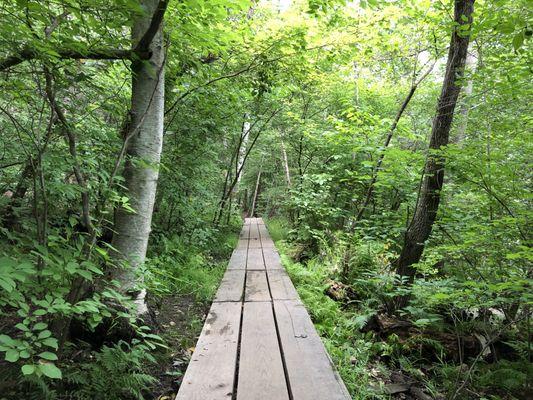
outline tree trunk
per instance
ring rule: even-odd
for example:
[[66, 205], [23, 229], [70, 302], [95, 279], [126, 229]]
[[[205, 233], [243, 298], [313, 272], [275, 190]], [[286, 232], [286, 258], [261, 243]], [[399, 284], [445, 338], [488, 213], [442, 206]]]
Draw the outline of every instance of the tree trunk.
[[[423, 179], [415, 212], [406, 232], [404, 244], [399, 258], [397, 262], [397, 273], [411, 284], [417, 271], [412, 265], [420, 261], [424, 249], [425, 243], [429, 237], [436, 217], [440, 201], [440, 196], [443, 186], [445, 159], [443, 155], [439, 153], [448, 143], [454, 112], [461, 87], [461, 79], [463, 75], [469, 42], [469, 30], [462, 27], [472, 23], [472, 16], [474, 0], [455, 0], [455, 8], [454, 15], [456, 26], [453, 30], [442, 90], [438, 102], [436, 116], [433, 122], [429, 147], [429, 151], [425, 166]], [[409, 298], [403, 296], [396, 299], [395, 304], [395, 309], [403, 307]]]
[[261, 175], [262, 173], [261, 166], [257, 176], [257, 178], [255, 188], [253, 199], [250, 213], [249, 217], [254, 217], [256, 203], [259, 189]]
[[[125, 185], [131, 208], [136, 212], [131, 212], [121, 207], [116, 214], [112, 245], [118, 251], [113, 255], [119, 262], [125, 262], [124, 268], [118, 269], [115, 278], [121, 282], [123, 291], [136, 297], [137, 311], [139, 315], [146, 313], [147, 309], [144, 299], [145, 291], [137, 292], [135, 287], [138, 282], [137, 271], [144, 262], [150, 233], [153, 208], [155, 199], [163, 137], [164, 97], [164, 50], [161, 20], [151, 38], [144, 44], [152, 54], [149, 62], [133, 61], [132, 66], [131, 127], [139, 127], [124, 139], [128, 141], [124, 173]], [[132, 30], [132, 39], [138, 49], [154, 27], [153, 21], [156, 17], [160, 3], [156, 0], [142, 0], [141, 4], [146, 13], [135, 21]]]
[[280, 141], [282, 153], [284, 170], [285, 172], [287, 187], [289, 190], [291, 187], [291, 180], [290, 171], [287, 154], [285, 146], [282, 135], [280, 133]]

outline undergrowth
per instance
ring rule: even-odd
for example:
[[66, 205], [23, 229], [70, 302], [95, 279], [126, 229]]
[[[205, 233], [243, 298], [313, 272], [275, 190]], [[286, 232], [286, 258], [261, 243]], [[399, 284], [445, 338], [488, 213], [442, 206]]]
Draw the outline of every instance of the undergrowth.
[[[62, 379], [51, 380], [45, 376], [33, 374], [20, 377], [20, 365], [0, 362], [0, 400], [17, 398], [59, 400], [67, 399], [84, 400], [138, 400], [158, 398], [158, 392], [174, 395], [179, 379], [186, 366], [193, 347], [202, 328], [206, 310], [218, 287], [231, 252], [237, 243], [240, 221], [236, 221], [231, 226], [214, 230], [197, 231], [196, 235], [179, 236], [175, 235], [170, 237], [154, 235], [150, 253], [143, 270], [144, 284], [148, 292], [149, 303], [156, 316], [156, 335], [145, 326], [136, 334], [137, 338], [120, 340], [113, 342], [113, 338], [105, 338], [101, 346], [94, 343], [84, 343], [79, 337], [67, 342], [63, 357], [55, 358], [57, 366], [56, 372]], [[98, 329], [97, 323], [90, 329]], [[98, 334], [93, 331], [89, 336]], [[1, 340], [7, 340], [3, 334]]]
[[[504, 325], [493, 310], [503, 306], [498, 302], [503, 298], [495, 295], [498, 291], [525, 293], [519, 280], [496, 285], [461, 282], [442, 278], [420, 279], [410, 288], [411, 302], [398, 315], [388, 316], [386, 312], [389, 300], [398, 294], [390, 266], [394, 256], [387, 241], [365, 240], [352, 246], [348, 255], [350, 269], [348, 279], [341, 274], [347, 251], [346, 241], [338, 240], [320, 244], [318, 253], [302, 262], [295, 262], [303, 246], [296, 241], [280, 240], [275, 244], [282, 255], [282, 260], [322, 339], [353, 399], [390, 398], [384, 389], [400, 375], [424, 390], [433, 399], [528, 399], [531, 392], [528, 382], [533, 374], [533, 365], [529, 360], [531, 351], [527, 339], [527, 324]], [[498, 347], [490, 346], [485, 355], [480, 356], [479, 342], [481, 335], [498, 338]], [[287, 238], [283, 231], [287, 225], [280, 219], [267, 222], [269, 230], [279, 238]], [[462, 341], [463, 354], [457, 355], [457, 337]], [[375, 326], [377, 320], [390, 326]], [[332, 295], [332, 288], [338, 291]], [[492, 311], [490, 318], [485, 315]], [[465, 344], [468, 339], [470, 348]]]

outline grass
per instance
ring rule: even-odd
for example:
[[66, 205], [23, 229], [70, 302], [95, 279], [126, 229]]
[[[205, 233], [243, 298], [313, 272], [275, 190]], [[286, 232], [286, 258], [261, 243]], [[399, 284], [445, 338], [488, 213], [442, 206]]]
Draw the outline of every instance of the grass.
[[279, 217], [275, 217], [267, 220], [266, 222], [268, 226], [268, 230], [270, 235], [274, 242], [278, 242], [287, 238], [289, 227], [288, 221], [284, 218]]

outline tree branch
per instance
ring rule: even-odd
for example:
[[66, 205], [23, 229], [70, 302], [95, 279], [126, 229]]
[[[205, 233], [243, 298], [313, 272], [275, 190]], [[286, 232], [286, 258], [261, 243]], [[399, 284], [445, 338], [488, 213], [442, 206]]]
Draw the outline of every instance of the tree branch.
[[[105, 60], [111, 60], [130, 59], [132, 55], [132, 50], [116, 49], [100, 49], [90, 50], [86, 52], [82, 52], [68, 49], [61, 49], [56, 51], [61, 59], [82, 59]], [[0, 61], [0, 71], [4, 71], [25, 61], [37, 58], [39, 56], [39, 52], [26, 46], [20, 53], [8, 57]], [[149, 54], [145, 52], [138, 52], [136, 57], [145, 58], [149, 58]]]
[[138, 43], [134, 50], [135, 53], [139, 53], [148, 52], [151, 43], [154, 37], [158, 31], [161, 24], [163, 20], [169, 1], [170, 0], [160, 0], [152, 18], [150, 25], [145, 33]]

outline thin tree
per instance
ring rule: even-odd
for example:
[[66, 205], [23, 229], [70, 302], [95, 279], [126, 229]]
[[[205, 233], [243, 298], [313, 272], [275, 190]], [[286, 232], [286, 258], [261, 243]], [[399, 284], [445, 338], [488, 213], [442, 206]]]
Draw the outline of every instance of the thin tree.
[[[416, 274], [416, 269], [412, 265], [420, 261], [425, 245], [431, 233], [438, 211], [444, 178], [445, 164], [445, 156], [441, 153], [449, 140], [449, 135], [458, 98], [461, 89], [470, 36], [474, 0], [455, 0], [454, 7], [454, 23], [444, 79], [431, 132], [429, 148], [415, 212], [405, 234], [404, 244], [399, 258], [397, 262], [396, 272], [408, 283], [412, 283]], [[402, 308], [406, 303], [409, 297], [401, 296], [395, 299], [393, 309]]]
[[[411, 87], [406, 97], [402, 103], [395, 117], [387, 136], [373, 171], [371, 181], [368, 187], [366, 195], [362, 205], [356, 217], [356, 222], [360, 221], [371, 200], [380, 169], [385, 155], [385, 151], [388, 147], [391, 141], [398, 124], [417, 89], [421, 83], [432, 71], [435, 64], [433, 62], [426, 72], [417, 80], [413, 79]], [[416, 65], [415, 69], [414, 73], [416, 73]], [[355, 224], [351, 225], [355, 227]]]

